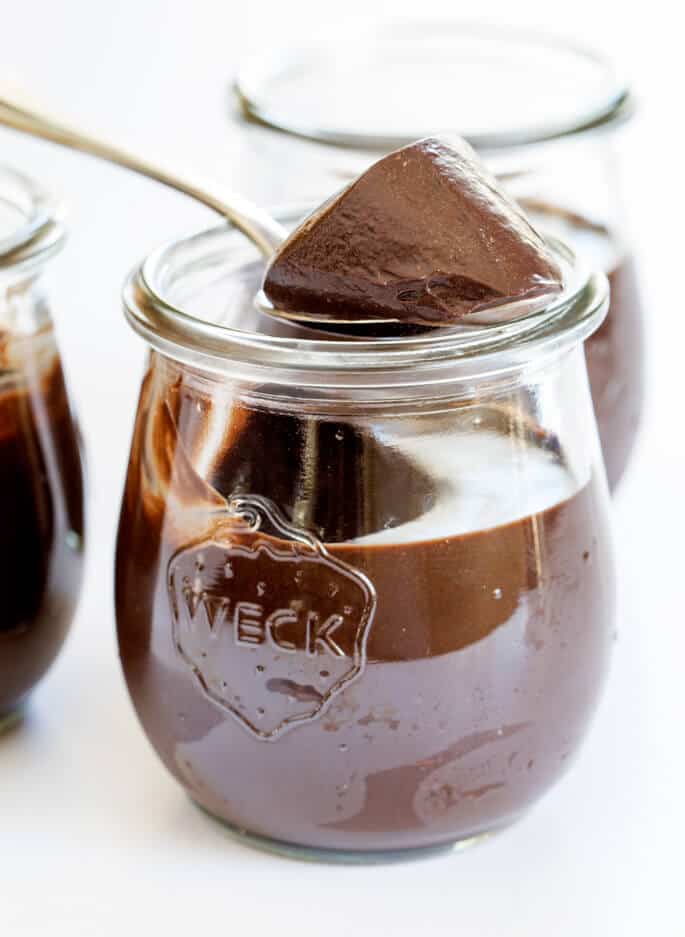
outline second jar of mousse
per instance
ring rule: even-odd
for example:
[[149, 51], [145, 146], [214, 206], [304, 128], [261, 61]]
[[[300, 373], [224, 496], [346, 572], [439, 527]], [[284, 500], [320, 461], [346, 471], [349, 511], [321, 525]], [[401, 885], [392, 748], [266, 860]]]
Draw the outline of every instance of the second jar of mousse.
[[44, 278], [47, 266], [63, 246], [67, 233], [52, 200], [38, 184], [7, 167], [0, 170], [0, 593], [0, 730], [17, 719], [27, 698], [55, 660], [72, 620], [80, 591], [84, 554], [84, 503], [81, 443], [61, 365]]
[[234, 167], [235, 179], [256, 198], [275, 206], [314, 205], [349, 181], [382, 154], [435, 132], [456, 132], [469, 140], [540, 230], [561, 235], [591, 265], [609, 274], [612, 302], [605, 322], [586, 343], [587, 363], [609, 484], [615, 488], [629, 463], [642, 410], [643, 386], [642, 322], [638, 284], [624, 217], [616, 132], [634, 112], [633, 96], [607, 60], [589, 51], [563, 42], [516, 30], [449, 22], [383, 23], [350, 37], [343, 31], [312, 44], [265, 51], [243, 65], [235, 85], [241, 109], [248, 121], [240, 138]]

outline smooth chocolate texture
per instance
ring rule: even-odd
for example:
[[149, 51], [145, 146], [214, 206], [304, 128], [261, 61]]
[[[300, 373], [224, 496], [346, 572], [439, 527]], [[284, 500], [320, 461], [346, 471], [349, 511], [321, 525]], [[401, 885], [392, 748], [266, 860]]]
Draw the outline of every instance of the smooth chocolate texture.
[[468, 144], [458, 139], [428, 138], [386, 156], [368, 169], [362, 176], [306, 219], [282, 246], [266, 271], [263, 290], [275, 307], [294, 314], [299, 312], [330, 320], [385, 319], [427, 326], [447, 326], [473, 314], [513, 301], [536, 300], [560, 291], [563, 275], [543, 241], [514, 202], [502, 192]]
[[18, 706], [48, 669], [62, 645], [76, 605], [82, 575], [83, 503], [83, 484], [79, 438], [72, 416], [59, 360], [55, 352], [48, 362], [31, 352], [29, 340], [23, 340], [23, 361], [11, 370], [5, 361], [0, 362], [0, 532], [0, 716]]
[[[395, 849], [437, 845], [506, 825], [527, 809], [563, 772], [585, 732], [603, 682], [611, 640], [613, 587], [601, 486], [592, 481], [569, 498], [538, 514], [461, 535], [377, 544], [337, 542], [335, 537], [385, 526], [393, 500], [398, 517], [404, 512], [403, 484], [393, 484], [393, 460], [403, 481], [412, 461], [370, 431], [311, 413], [303, 421], [318, 421], [330, 458], [308, 474], [307, 432], [293, 431], [292, 412], [240, 405], [229, 413], [224, 439], [209, 464], [198, 458], [212, 414], [212, 401], [180, 378], [167, 382], [161, 368], [151, 368], [143, 386], [119, 528], [116, 574], [117, 623], [122, 665], [139, 718], [163, 762], [196, 801], [229, 824], [271, 838], [313, 847], [356, 850]], [[361, 675], [333, 697], [321, 715], [265, 742], [206, 692], [203, 682], [223, 691], [254, 720], [315, 706], [340, 658], [322, 644], [309, 656], [303, 643], [290, 653], [265, 640], [264, 615], [295, 597], [306, 605], [325, 593], [333, 603], [357, 600], [353, 591], [325, 592], [308, 564], [300, 580], [291, 561], [272, 562], [264, 579], [260, 559], [250, 564], [258, 538], [285, 554], [303, 549], [283, 542], [273, 530], [232, 534], [233, 552], [248, 551], [226, 579], [219, 561], [226, 504], [238, 489], [258, 486], [300, 525], [295, 490], [308, 479], [308, 502], [338, 507], [312, 512], [307, 519], [325, 535], [330, 556], [366, 576], [374, 586], [377, 603], [366, 646], [366, 665]], [[239, 597], [264, 605], [264, 614], [251, 619], [257, 644], [236, 649], [228, 619], [215, 612], [222, 595], [227, 603]], [[388, 491], [377, 484], [364, 492], [370, 507], [360, 516], [349, 476], [365, 472], [365, 458], [382, 467]], [[168, 587], [170, 569], [187, 579], [185, 599], [198, 599], [195, 617], [182, 607], [180, 636]], [[552, 439], [544, 448], [563, 474], [563, 456]], [[178, 651], [195, 640], [193, 667]], [[300, 641], [301, 633], [279, 630], [278, 640]], [[504, 417], [482, 413], [494, 432]], [[239, 692], [231, 684], [239, 654]], [[341, 428], [340, 456], [330, 455]], [[423, 491], [408, 513], [419, 511]], [[270, 463], [273, 489], [262, 463]], [[431, 480], [421, 473], [418, 491]], [[275, 440], [266, 453], [260, 441]]]

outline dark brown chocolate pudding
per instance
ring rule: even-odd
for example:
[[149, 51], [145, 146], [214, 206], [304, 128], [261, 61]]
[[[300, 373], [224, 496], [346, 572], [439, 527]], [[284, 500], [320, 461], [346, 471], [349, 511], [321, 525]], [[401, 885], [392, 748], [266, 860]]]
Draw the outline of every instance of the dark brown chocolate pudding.
[[80, 447], [67, 396], [60, 363], [54, 347], [33, 352], [33, 339], [24, 339], [19, 366], [0, 368], [0, 516], [3, 520], [0, 541], [0, 591], [4, 597], [0, 609], [0, 717], [15, 709], [47, 670], [60, 649], [74, 612], [80, 586], [83, 556], [83, 486]]
[[[517, 434], [515, 458], [526, 461], [527, 510], [517, 513], [511, 443], [497, 432], [499, 416], [473, 410], [414, 420], [411, 439], [392, 437], [392, 427], [355, 425], [312, 414], [302, 421], [342, 450], [323, 466], [311, 446], [311, 428], [299, 432], [290, 413], [231, 405], [223, 410], [181, 377], [168, 376], [156, 355], [143, 387], [120, 523], [116, 575], [117, 623], [123, 669], [141, 723], [166, 766], [197, 802], [237, 829], [310, 848], [358, 851], [391, 850], [441, 845], [513, 822], [560, 776], [584, 734], [604, 678], [612, 630], [613, 578], [601, 481], [576, 482], [552, 439]], [[333, 523], [323, 508], [305, 525], [301, 504], [338, 505], [331, 518], [345, 514], [353, 469], [371, 505], [376, 489], [364, 485], [366, 458], [392, 480], [396, 460], [402, 484], [385, 492], [383, 504], [349, 524]], [[469, 445], [475, 418], [480, 428], [476, 445], [486, 445], [494, 480], [468, 480]], [[442, 440], [446, 424], [452, 430], [453, 486], [435, 474], [433, 440]], [[270, 473], [263, 472], [259, 438], [272, 440], [267, 455]]]
[[608, 275], [611, 289], [610, 307], [604, 322], [587, 340], [585, 350], [591, 389], [609, 485], [614, 490], [626, 470], [635, 443], [643, 407], [644, 389], [644, 337], [642, 305], [635, 262], [604, 226], [538, 201], [522, 199], [525, 210], [541, 230], [556, 233], [590, 263]]

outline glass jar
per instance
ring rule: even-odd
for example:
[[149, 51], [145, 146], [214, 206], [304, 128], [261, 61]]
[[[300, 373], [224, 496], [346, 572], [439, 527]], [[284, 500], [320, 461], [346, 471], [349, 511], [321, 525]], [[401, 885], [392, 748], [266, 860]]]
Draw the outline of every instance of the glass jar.
[[65, 230], [50, 199], [37, 185], [19, 173], [4, 168], [0, 170], [0, 516], [2, 520], [0, 546], [0, 725], [7, 725], [19, 714], [22, 702], [51, 665], [64, 640], [79, 596], [83, 561], [84, 512], [80, 439], [67, 393], [42, 276], [46, 263], [64, 246]]
[[607, 524], [608, 498], [582, 351], [583, 340], [600, 324], [608, 301], [604, 275], [586, 275], [559, 245], [555, 248], [570, 271], [568, 288], [552, 307], [513, 323], [370, 341], [335, 340], [259, 317], [253, 303], [264, 262], [244, 239], [223, 226], [158, 250], [132, 276], [124, 289], [127, 320], [151, 347], [135, 425], [119, 527], [116, 566], [116, 608], [120, 654], [128, 688], [144, 730], [169, 771], [199, 805], [234, 831], [277, 850], [358, 861], [467, 842], [515, 821], [562, 775], [586, 732], [605, 677], [613, 629], [613, 561]]
[[541, 230], [563, 237], [596, 268], [606, 271], [611, 282], [612, 300], [609, 316], [585, 345], [591, 385], [610, 487], [614, 487], [624, 472], [634, 443], [642, 409], [643, 383], [642, 317], [635, 267], [626, 230], [614, 131], [633, 114], [634, 102], [627, 87], [605, 59], [585, 49], [527, 32], [454, 22], [384, 23], [352, 37], [337, 31], [334, 37], [293, 48], [268, 51], [244, 63], [235, 86], [245, 118], [234, 168], [235, 184], [266, 204], [319, 203], [385, 153], [437, 132], [456, 132], [468, 139]]

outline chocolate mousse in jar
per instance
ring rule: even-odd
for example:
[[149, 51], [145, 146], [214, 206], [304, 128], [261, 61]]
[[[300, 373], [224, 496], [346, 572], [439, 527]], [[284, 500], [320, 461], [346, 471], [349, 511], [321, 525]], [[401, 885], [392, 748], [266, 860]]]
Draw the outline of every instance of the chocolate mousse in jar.
[[564, 289], [534, 314], [510, 322], [367, 340], [345, 340], [270, 320], [254, 307], [265, 263], [243, 237], [223, 226], [157, 250], [132, 276], [125, 287], [126, 318], [149, 346], [121, 511], [116, 562], [116, 608], [121, 664], [140, 723], [165, 766], [195, 802], [237, 834], [269, 849], [342, 861], [367, 861], [415, 855], [468, 843], [517, 821], [565, 773], [586, 735], [605, 680], [614, 624], [613, 562], [608, 525], [608, 493], [587, 378], [582, 344], [601, 324], [609, 298], [604, 274], [590, 274], [558, 243], [553, 251], [566, 272]]
[[607, 273], [612, 288], [609, 315], [585, 345], [590, 382], [610, 488], [615, 488], [629, 463], [642, 411], [644, 353], [639, 284], [624, 215], [620, 173], [619, 130], [633, 114], [634, 102], [629, 89], [604, 57], [574, 44], [519, 30], [454, 22], [423, 22], [385, 23], [349, 35], [343, 27], [317, 43], [265, 51], [244, 63], [234, 84], [244, 123], [232, 169], [237, 185], [271, 205], [316, 204], [348, 182], [381, 154], [438, 131], [456, 132], [470, 141], [510, 193], [520, 201], [539, 229], [562, 237], [595, 268]]
[[2, 523], [0, 542], [0, 729], [12, 723], [22, 712], [22, 704], [54, 660], [63, 643], [78, 601], [83, 563], [84, 510], [80, 440], [65, 383], [44, 284], [44, 269], [63, 246], [66, 232], [49, 197], [35, 183], [18, 173], [5, 168], [0, 170], [0, 516]]

